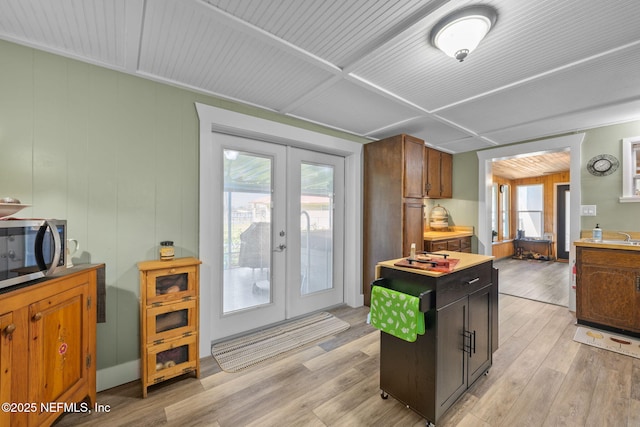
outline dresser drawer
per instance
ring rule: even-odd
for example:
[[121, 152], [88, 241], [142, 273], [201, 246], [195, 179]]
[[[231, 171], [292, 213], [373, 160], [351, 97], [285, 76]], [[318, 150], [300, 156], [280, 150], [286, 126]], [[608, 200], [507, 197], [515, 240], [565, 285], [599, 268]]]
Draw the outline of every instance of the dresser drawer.
[[468, 237], [464, 237], [460, 239], [460, 245], [461, 251], [466, 252], [467, 248], [468, 249], [470, 253], [471, 247], [471, 238], [469, 235]]
[[448, 250], [448, 248], [447, 241], [432, 241], [431, 243], [430, 241], [428, 247], [430, 248], [429, 251], [432, 252], [436, 252], [441, 251]]
[[447, 249], [448, 251], [459, 252], [461, 248], [460, 240], [458, 239], [454, 239], [447, 241]]

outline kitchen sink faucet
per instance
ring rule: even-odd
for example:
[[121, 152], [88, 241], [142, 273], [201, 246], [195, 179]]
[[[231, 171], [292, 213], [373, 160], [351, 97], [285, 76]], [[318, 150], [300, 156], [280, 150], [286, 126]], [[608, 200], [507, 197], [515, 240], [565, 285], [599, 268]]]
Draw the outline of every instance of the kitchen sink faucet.
[[630, 241], [631, 239], [631, 238], [630, 234], [623, 232], [618, 232], [618, 234], [621, 234], [625, 236], [625, 241]]

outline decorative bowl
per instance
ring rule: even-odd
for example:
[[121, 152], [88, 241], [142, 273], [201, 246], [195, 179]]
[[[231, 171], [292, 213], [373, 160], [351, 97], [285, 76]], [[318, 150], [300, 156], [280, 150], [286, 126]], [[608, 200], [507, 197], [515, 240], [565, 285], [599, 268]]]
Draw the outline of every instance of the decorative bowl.
[[12, 215], [29, 206], [31, 205], [22, 204], [10, 203], [0, 203], [0, 218], [8, 217], [8, 216]]

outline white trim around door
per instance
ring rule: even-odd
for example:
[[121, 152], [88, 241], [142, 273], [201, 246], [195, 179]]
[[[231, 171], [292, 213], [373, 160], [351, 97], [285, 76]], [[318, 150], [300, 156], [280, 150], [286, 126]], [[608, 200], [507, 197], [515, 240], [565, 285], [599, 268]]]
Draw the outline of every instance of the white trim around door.
[[285, 124], [203, 104], [195, 103], [200, 123], [200, 228], [199, 257], [203, 261], [200, 272], [200, 336], [199, 353], [200, 357], [209, 356], [214, 319], [211, 311], [206, 306], [215, 298], [210, 283], [218, 277], [220, 272], [216, 271], [218, 263], [212, 262], [211, 242], [202, 238], [212, 234], [211, 221], [203, 220], [219, 206], [209, 198], [202, 198], [202, 191], [212, 179], [213, 169], [206, 162], [210, 159], [213, 146], [210, 142], [213, 132], [222, 133], [244, 137], [342, 156], [345, 160], [345, 213], [344, 236], [344, 302], [351, 307], [363, 306], [362, 281], [362, 180], [362, 144]]
[[[585, 133], [576, 134], [519, 144], [515, 144], [476, 152], [479, 160], [478, 193], [478, 228], [477, 232], [479, 243], [478, 253], [492, 255], [491, 233], [491, 208], [492, 161], [501, 159], [526, 155], [541, 154], [545, 152], [568, 150], [571, 154], [570, 163], [570, 237], [571, 241], [578, 240], [580, 232], [580, 209], [581, 193], [580, 188], [581, 146]], [[569, 289], [569, 309], [575, 311], [575, 289]], [[569, 262], [572, 266], [575, 259], [575, 249], [572, 245]]]

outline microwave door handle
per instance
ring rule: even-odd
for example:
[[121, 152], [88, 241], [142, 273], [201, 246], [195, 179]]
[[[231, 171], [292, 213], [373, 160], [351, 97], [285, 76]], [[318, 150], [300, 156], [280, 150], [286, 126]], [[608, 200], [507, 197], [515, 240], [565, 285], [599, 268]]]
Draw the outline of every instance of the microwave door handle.
[[[61, 239], [56, 225], [48, 221], [44, 221], [39, 230], [36, 236], [36, 246], [35, 251], [36, 259], [40, 271], [44, 273], [44, 275], [48, 275], [54, 272], [60, 260], [62, 244], [61, 243]], [[44, 250], [44, 241], [47, 228], [51, 229], [51, 233], [54, 242], [53, 257], [51, 264], [48, 269], [44, 257], [43, 248]]]
[[58, 265], [62, 256], [62, 243], [60, 235], [56, 224], [46, 220], [46, 223], [50, 229], [53, 237], [54, 243], [54, 252], [52, 261], [49, 269], [46, 274], [48, 275], [54, 272], [58, 267]]
[[44, 273], [47, 269], [43, 251], [44, 245], [44, 240], [46, 235], [47, 223], [43, 221], [40, 226], [36, 235], [34, 252], [39, 271], [44, 275]]

